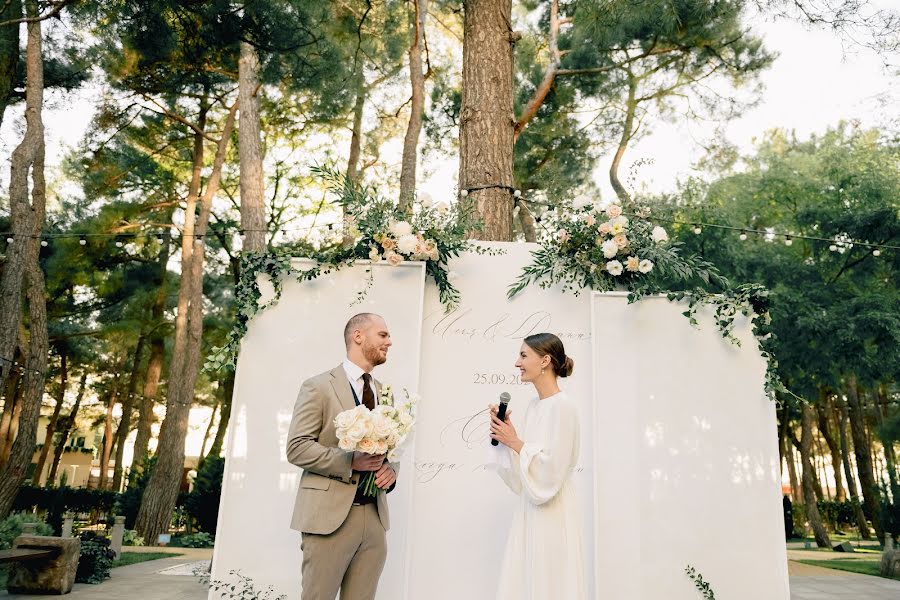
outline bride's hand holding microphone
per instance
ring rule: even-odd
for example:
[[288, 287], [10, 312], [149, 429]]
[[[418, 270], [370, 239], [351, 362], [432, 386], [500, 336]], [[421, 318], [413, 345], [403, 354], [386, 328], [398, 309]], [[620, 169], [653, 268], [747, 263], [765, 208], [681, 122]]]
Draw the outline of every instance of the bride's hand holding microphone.
[[516, 452], [520, 451], [524, 443], [518, 436], [515, 428], [510, 419], [513, 411], [508, 411], [505, 415], [502, 421], [498, 416], [499, 405], [490, 405], [489, 407], [491, 416], [490, 433], [491, 438], [507, 446]]

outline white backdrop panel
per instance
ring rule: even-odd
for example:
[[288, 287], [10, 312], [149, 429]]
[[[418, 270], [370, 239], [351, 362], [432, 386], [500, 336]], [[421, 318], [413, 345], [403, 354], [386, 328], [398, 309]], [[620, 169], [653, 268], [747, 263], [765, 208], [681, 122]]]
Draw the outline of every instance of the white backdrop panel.
[[718, 597], [734, 600], [789, 600], [789, 592], [781, 508], [779, 463], [774, 406], [762, 391], [766, 366], [746, 318], [738, 320], [735, 332], [743, 344], [738, 348], [720, 336], [709, 308], [698, 312], [699, 330], [680, 314], [686, 307], [656, 296], [630, 306], [622, 294], [593, 294], [592, 299], [592, 329], [594, 336], [596, 475], [596, 519], [599, 534], [620, 550], [598, 556], [596, 571], [598, 598], [646, 600], [696, 600], [698, 593], [683, 571], [690, 563], [710, 582]]
[[[365, 262], [311, 282], [286, 282], [280, 302], [254, 318], [244, 339], [238, 363], [212, 574], [213, 579], [233, 581], [228, 572], [235, 569], [252, 578], [258, 587], [272, 586], [291, 600], [300, 598], [300, 534], [290, 529], [290, 521], [301, 470], [285, 460], [285, 444], [296, 395], [304, 379], [339, 365], [345, 355], [342, 330], [350, 315], [369, 310], [385, 316], [394, 341], [387, 363], [377, 368], [374, 376], [399, 388], [418, 389], [421, 332], [423, 310], [424, 264], [410, 263], [394, 268], [384, 264], [374, 266], [374, 282], [363, 303], [350, 306], [366, 282]], [[403, 598], [407, 529], [411, 486], [400, 486], [390, 496], [393, 525], [388, 537], [390, 552], [377, 597], [383, 600]], [[401, 465], [401, 479], [415, 472], [410, 452]]]
[[560, 381], [565, 390], [579, 400], [583, 430], [580, 469], [575, 478], [584, 503], [586, 551], [591, 562], [592, 488], [591, 399], [591, 362], [589, 297], [562, 293], [557, 289], [544, 290], [534, 285], [512, 301], [506, 299], [507, 286], [530, 261], [530, 252], [537, 246], [521, 244], [495, 244], [508, 253], [495, 257], [466, 254], [451, 263], [462, 298], [462, 306], [447, 315], [440, 304], [435, 286], [427, 285], [423, 331], [422, 396], [416, 435], [416, 474], [410, 544], [409, 600], [487, 600], [495, 598], [498, 566], [503, 554], [515, 498], [494, 472], [485, 470], [489, 442], [487, 404], [497, 402], [499, 394], [507, 390], [511, 395], [512, 419], [521, 418], [525, 404], [533, 393], [532, 385], [518, 382], [518, 371], [514, 366], [523, 337], [546, 330], [560, 336], [575, 362], [574, 376]]

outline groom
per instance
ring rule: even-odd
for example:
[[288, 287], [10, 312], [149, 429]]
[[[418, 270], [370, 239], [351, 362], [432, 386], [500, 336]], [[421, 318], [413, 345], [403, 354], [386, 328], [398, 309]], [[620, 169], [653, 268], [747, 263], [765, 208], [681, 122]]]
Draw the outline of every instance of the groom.
[[[345, 326], [346, 359], [337, 367], [303, 382], [294, 409], [286, 446], [286, 454], [289, 462], [303, 469], [295, 504], [291, 527], [302, 532], [302, 600], [334, 600], [340, 587], [341, 600], [374, 600], [379, 578], [384, 566], [387, 552], [386, 532], [389, 527], [389, 514], [384, 491], [390, 491], [396, 483], [395, 469], [383, 456], [344, 451], [338, 448], [334, 419], [341, 412], [361, 404], [373, 409], [377, 402], [379, 386], [370, 374], [374, 367], [384, 363], [392, 342], [384, 318], [372, 313], [361, 313], [352, 317]], [[357, 487], [363, 473], [376, 472], [375, 484], [380, 490], [375, 497], [367, 496]]]

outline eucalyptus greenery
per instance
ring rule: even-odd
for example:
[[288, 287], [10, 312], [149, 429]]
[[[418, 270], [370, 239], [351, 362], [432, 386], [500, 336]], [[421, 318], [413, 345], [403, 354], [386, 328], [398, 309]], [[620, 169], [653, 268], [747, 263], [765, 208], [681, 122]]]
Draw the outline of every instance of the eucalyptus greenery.
[[[234, 368], [241, 340], [247, 331], [248, 324], [256, 314], [277, 303], [282, 295], [284, 282], [290, 277], [298, 281], [310, 281], [364, 260], [373, 263], [385, 262], [395, 266], [409, 260], [424, 261], [426, 274], [432, 278], [437, 286], [441, 302], [448, 311], [458, 306], [461, 296], [449, 278], [448, 261], [466, 250], [480, 254], [498, 254], [497, 250], [478, 246], [467, 240], [466, 233], [479, 230], [481, 226], [472, 208], [463, 207], [462, 203], [433, 205], [421, 199], [409, 210], [401, 209], [396, 201], [381, 196], [373, 189], [351, 180], [335, 168], [326, 165], [314, 167], [313, 172], [323, 180], [345, 215], [343, 239], [307, 256], [313, 263], [307, 268], [295, 268], [291, 261], [293, 254], [290, 249], [277, 249], [264, 253], [244, 253], [241, 258], [241, 276], [235, 292], [237, 313], [234, 325], [223, 346], [212, 348], [205, 367], [209, 372], [226, 368]], [[274, 287], [274, 298], [260, 305], [261, 292], [258, 277], [265, 275]], [[363, 300], [374, 279], [374, 271], [367, 266], [367, 286], [358, 292], [355, 304]]]
[[634, 203], [626, 209], [615, 203], [603, 210], [584, 198], [576, 198], [572, 204], [546, 214], [545, 235], [539, 248], [532, 253], [533, 259], [507, 291], [510, 299], [534, 283], [544, 288], [559, 284], [563, 290], [579, 295], [583, 288], [598, 291], [627, 290], [629, 304], [651, 295], [664, 294], [672, 301], [688, 300], [688, 308], [683, 314], [696, 326], [696, 312], [701, 305], [714, 305], [716, 324], [723, 337], [739, 346], [740, 342], [733, 334], [736, 316], [742, 315], [751, 319], [761, 355], [767, 360], [766, 390], [773, 398], [776, 392], [787, 392], [777, 375], [777, 363], [771, 351], [774, 344], [768, 307], [768, 291], [761, 285], [733, 286], [712, 264], [698, 257], [683, 254], [681, 244], [670, 240], [666, 231], [649, 220], [651, 212], [649, 207]]
[[696, 588], [701, 592], [702, 596], [705, 600], [715, 600], [715, 594], [708, 582], [705, 581], [700, 573], [691, 565], [687, 565], [685, 572], [687, 575], [693, 582]]
[[201, 584], [206, 586], [212, 591], [217, 592], [218, 597], [233, 600], [286, 600], [287, 596], [283, 594], [275, 596], [274, 588], [270, 586], [264, 590], [258, 590], [253, 579], [234, 570], [230, 571], [229, 575], [238, 579], [236, 583], [211, 579], [209, 571], [195, 571]]

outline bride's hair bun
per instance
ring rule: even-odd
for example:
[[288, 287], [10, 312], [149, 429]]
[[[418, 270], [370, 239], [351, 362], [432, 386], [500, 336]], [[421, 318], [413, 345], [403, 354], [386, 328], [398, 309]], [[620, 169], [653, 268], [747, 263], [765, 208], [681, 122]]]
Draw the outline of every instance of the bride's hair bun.
[[564, 361], [562, 365], [559, 369], [557, 373], [559, 377], [567, 377], [571, 375], [573, 371], [574, 367], [574, 360], [570, 357], [566, 356]]
[[574, 361], [566, 355], [562, 341], [556, 335], [549, 333], [539, 333], [528, 336], [523, 340], [526, 344], [541, 356], [549, 356], [551, 361], [554, 373], [559, 377], [567, 377], [571, 375], [574, 368]]

